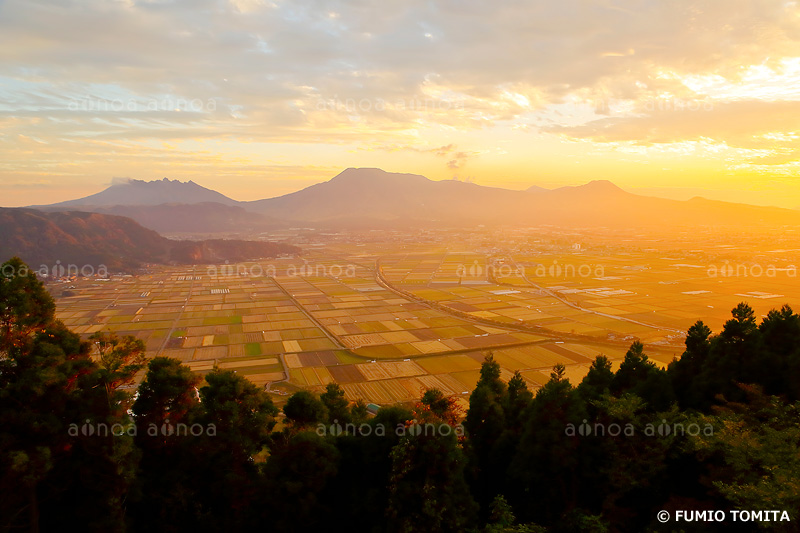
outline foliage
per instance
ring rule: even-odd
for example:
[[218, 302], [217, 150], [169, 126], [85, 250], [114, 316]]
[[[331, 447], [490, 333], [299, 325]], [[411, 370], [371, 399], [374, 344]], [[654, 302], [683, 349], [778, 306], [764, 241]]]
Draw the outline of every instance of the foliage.
[[319, 399], [325, 407], [327, 412], [327, 424], [339, 424], [344, 425], [352, 421], [352, 417], [349, 406], [349, 402], [345, 397], [345, 392], [339, 384], [335, 383], [330, 383], [326, 385], [325, 393], [321, 394]]
[[[732, 508], [745, 509], [770, 509], [787, 510], [792, 517], [800, 516], [800, 455], [798, 451], [800, 440], [800, 401], [788, 404], [773, 396], [766, 396], [758, 386], [740, 386], [748, 399], [747, 403], [728, 403], [703, 419], [719, 430], [712, 434], [689, 440], [686, 445], [706, 464], [709, 488], [727, 501]], [[777, 531], [792, 531], [785, 522], [774, 525], [770, 529]]]
[[[107, 382], [105, 372], [89, 358], [90, 347], [54, 317], [55, 306], [44, 286], [24, 263], [15, 258], [0, 267], [0, 414], [0, 490], [4, 496], [0, 501], [0, 529], [22, 529], [55, 528], [63, 515], [74, 516], [88, 531], [112, 531], [124, 527], [125, 496], [133, 479], [138, 455], [127, 435], [115, 437], [108, 430], [111, 426], [123, 427], [129, 422], [121, 405], [124, 395], [107, 396], [104, 386]], [[121, 358], [130, 355], [121, 351]]]
[[310, 392], [306, 391], [299, 391], [291, 396], [282, 410], [294, 428], [301, 429], [323, 422], [327, 419], [328, 413], [327, 409], [324, 403]]

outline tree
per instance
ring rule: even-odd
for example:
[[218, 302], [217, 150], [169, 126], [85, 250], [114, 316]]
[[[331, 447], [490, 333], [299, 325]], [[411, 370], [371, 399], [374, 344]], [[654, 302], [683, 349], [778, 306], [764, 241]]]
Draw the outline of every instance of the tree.
[[192, 457], [197, 463], [203, 465], [202, 478], [215, 481], [197, 484], [196, 500], [202, 507], [205, 527], [218, 530], [226, 529], [239, 530], [252, 529], [256, 525], [251, 523], [251, 508], [257, 500], [258, 469], [254, 459], [267, 445], [276, 422], [275, 417], [279, 412], [268, 393], [234, 371], [215, 369], [205, 376], [205, 385], [200, 388], [200, 414], [196, 423], [197, 435], [191, 435]]
[[285, 415], [295, 429], [304, 429], [315, 424], [321, 423], [325, 421], [327, 417], [327, 410], [324, 404], [310, 392], [303, 390], [297, 392], [290, 397], [283, 409]]
[[686, 349], [680, 359], [673, 360], [668, 367], [668, 373], [673, 384], [673, 389], [682, 408], [698, 408], [706, 403], [705, 394], [705, 384], [701, 382], [700, 376], [708, 362], [709, 355], [711, 351], [711, 344], [710, 339], [712, 332], [701, 320], [689, 328], [685, 342]]
[[44, 286], [37, 278], [34, 272], [18, 257], [14, 257], [0, 266], [0, 332], [0, 341], [1, 353], [9, 353], [32, 341], [35, 333], [43, 331], [45, 327], [55, 322], [55, 304]]
[[65, 514], [75, 517], [89, 531], [117, 531], [124, 522], [124, 496], [135, 469], [135, 454], [126, 435], [115, 437], [107, 432], [113, 424], [125, 425], [117, 397], [109, 399], [102, 385], [102, 373], [89, 357], [89, 346], [54, 317], [55, 306], [44, 286], [27, 266], [16, 257], [0, 266], [0, 490], [4, 496], [0, 502], [1, 527], [12, 529], [26, 528], [33, 531], [56, 528]]
[[486, 463], [482, 467], [484, 474], [487, 475], [485, 497], [479, 501], [483, 509], [487, 497], [507, 492], [509, 485], [509, 471], [513, 459], [522, 439], [526, 422], [526, 415], [533, 401], [533, 394], [528, 390], [527, 385], [518, 370], [508, 382], [507, 389], [500, 401], [503, 411], [503, 419], [504, 427], [502, 432], [493, 444]]
[[746, 303], [740, 303], [731, 312], [733, 318], [725, 322], [722, 332], [711, 339], [708, 354], [703, 360], [698, 374], [695, 380], [695, 400], [696, 408], [707, 412], [722, 400], [741, 401], [746, 399], [736, 383], [758, 383], [764, 379], [761, 366], [765, 362], [762, 335], [757, 325], [754, 311]]
[[508, 529], [515, 523], [516, 519], [513, 513], [513, 510], [506, 500], [502, 495], [498, 495], [492, 500], [489, 511], [489, 521], [493, 527], [486, 526], [485, 533], [494, 532], [501, 532]]
[[491, 503], [489, 510], [489, 522], [482, 531], [485, 533], [547, 533], [546, 529], [535, 524], [515, 525], [516, 519], [510, 505], [502, 495], [498, 495]]
[[555, 523], [567, 509], [571, 509], [576, 505], [579, 489], [579, 477], [581, 464], [579, 450], [581, 444], [579, 436], [566, 434], [567, 424], [578, 424], [586, 417], [583, 403], [565, 375], [564, 365], [556, 364], [551, 375], [551, 379], [538, 390], [525, 416], [524, 430], [517, 450], [508, 470], [508, 481], [505, 494], [524, 521], [534, 521], [545, 526]]
[[456, 402], [455, 398], [448, 397], [440, 390], [436, 388], [430, 388], [424, 392], [419, 403], [415, 408], [415, 414], [420, 422], [435, 422], [447, 424], [454, 427], [458, 422], [460, 414], [460, 409]]
[[389, 503], [389, 490], [391, 466], [391, 450], [401, 439], [415, 415], [409, 410], [400, 406], [388, 406], [380, 409], [374, 418], [362, 421], [369, 427], [360, 426], [357, 435], [344, 434], [332, 439], [340, 455], [338, 472], [335, 478], [329, 483], [326, 492], [322, 497], [331, 503], [330, 507], [336, 509], [337, 517], [353, 531], [382, 531], [386, 529], [386, 518], [385, 513]]
[[486, 356], [480, 370], [480, 377], [476, 386], [485, 386], [490, 388], [495, 394], [500, 395], [505, 391], [506, 386], [504, 382], [500, 379], [501, 371], [500, 365], [494, 360], [494, 356], [492, 352], [489, 352]]
[[785, 395], [788, 399], [793, 401], [800, 400], [800, 316], [794, 313], [789, 305], [785, 305], [779, 310], [771, 310], [759, 326], [763, 347], [763, 353], [756, 364], [749, 365], [749, 372], [764, 389], [765, 393], [773, 395]]
[[191, 427], [202, 419], [196, 386], [200, 379], [178, 360], [165, 357], [155, 357], [151, 361], [132, 408], [137, 430], [135, 441], [142, 454], [132, 510], [132, 518], [138, 529], [158, 529], [162, 531], [177, 531], [187, 527], [198, 527], [203, 521], [202, 511], [196, 497], [201, 478], [197, 468], [196, 449], [188, 434]]
[[182, 364], [179, 360], [166, 357], [157, 357], [150, 360], [147, 373], [138, 390], [138, 395], [133, 405], [133, 412], [140, 430], [148, 430], [152, 430], [150, 436], [144, 431], [138, 433], [151, 437], [155, 436], [157, 440], [163, 441], [164, 433], [168, 430], [161, 431], [161, 425], [170, 425], [175, 426], [186, 421], [188, 416], [197, 405], [198, 401], [198, 395], [196, 387], [201, 379], [193, 374], [190, 368]]
[[607, 357], [603, 355], [598, 355], [591, 365], [587, 374], [577, 388], [580, 395], [587, 402], [598, 399], [603, 395], [609, 393], [614, 380], [615, 375], [611, 368], [611, 363]]
[[611, 388], [614, 395], [618, 396], [625, 392], [630, 390], [646, 380], [649, 374], [656, 367], [643, 352], [644, 347], [642, 343], [638, 341], [634, 341], [626, 353], [625, 357], [614, 377], [611, 384]]
[[[506, 470], [496, 468], [494, 455], [495, 447], [506, 429], [506, 411], [503, 404], [506, 400], [507, 386], [500, 379], [500, 367], [491, 354], [485, 358], [481, 366], [480, 378], [469, 399], [469, 407], [464, 424], [469, 440], [469, 453], [473, 467], [469, 474], [470, 481], [477, 500], [482, 509], [488, 510], [488, 504], [501, 488]], [[519, 382], [515, 381], [515, 389]]]
[[633, 393], [645, 400], [649, 409], [653, 411], [662, 411], [668, 409], [675, 399], [670, 380], [665, 370], [656, 366], [644, 353], [644, 347], [642, 343], [634, 340], [611, 383], [611, 392], [618, 397], [627, 392]]
[[800, 341], [800, 316], [794, 313], [792, 309], [789, 305], [783, 305], [780, 310], [770, 310], [758, 328], [762, 335], [765, 348], [776, 353], [790, 354], [796, 351]]
[[[590, 513], [602, 514], [610, 523], [612, 530], [645, 530], [654, 515], [663, 505], [670, 477], [669, 461], [678, 433], [672, 430], [676, 423], [684, 421], [676, 407], [664, 412], [652, 412], [644, 400], [635, 394], [628, 392], [618, 397], [606, 395], [595, 401], [596, 413], [590, 424], [577, 428], [585, 433], [581, 440], [580, 458], [581, 462], [581, 506]], [[604, 487], [600, 492], [596, 487]]]
[[506, 394], [502, 396], [502, 404], [507, 428], [511, 430], [521, 430], [522, 426], [524, 413], [530, 405], [533, 399], [533, 395], [529, 390], [526, 382], [519, 371], [515, 371], [512, 377], [508, 382]]
[[744, 342], [758, 330], [754, 311], [747, 303], [741, 302], [731, 312], [733, 318], [727, 321], [724, 326], [721, 336], [724, 338], [733, 342]]
[[697, 321], [694, 325], [689, 328], [685, 341], [686, 351], [685, 355], [688, 355], [690, 359], [694, 362], [702, 363], [707, 356], [710, 348], [709, 338], [713, 331], [701, 321]]
[[326, 385], [325, 392], [320, 395], [320, 400], [327, 410], [327, 423], [332, 425], [337, 423], [343, 426], [352, 421], [352, 416], [349, 407], [349, 403], [345, 396], [345, 392], [339, 384], [333, 382]]
[[426, 428], [416, 425], [420, 432], [413, 431], [411, 426], [407, 434], [391, 451], [392, 464], [389, 487], [389, 502], [387, 512], [389, 531], [406, 532], [426, 531], [431, 532], [462, 532], [473, 522], [477, 507], [473, 500], [464, 476], [465, 459], [454, 432], [442, 429], [451, 427], [444, 424], [431, 424]]
[[251, 457], [260, 451], [267, 444], [270, 434], [276, 423], [275, 418], [279, 412], [269, 395], [265, 391], [234, 371], [215, 369], [205, 376], [205, 385], [200, 388], [199, 392], [205, 420], [216, 426], [218, 433], [222, 438], [214, 442], [228, 441], [223, 445], [229, 454], [244, 457]]
[[[714, 497], [723, 499], [731, 509], [775, 509], [787, 511], [793, 521], [800, 513], [800, 429], [797, 422], [800, 417], [800, 402], [786, 403], [777, 397], [764, 395], [760, 387], [740, 385], [742, 392], [747, 399], [746, 403], [728, 402], [717, 408], [715, 414], [705, 416], [702, 421], [713, 426], [715, 431], [687, 441], [685, 446], [706, 466], [701, 478]], [[797, 526], [785, 521], [765, 524], [770, 531], [795, 531]]]
[[261, 524], [269, 524], [277, 531], [320, 531], [328, 528], [333, 519], [333, 510], [327, 498], [327, 490], [337, 474], [339, 461], [339, 453], [334, 445], [311, 431], [301, 431], [291, 436], [286, 444], [275, 449], [266, 464], [262, 478], [265, 487], [261, 491], [263, 513], [260, 518]]
[[110, 333], [96, 332], [89, 337], [89, 341], [94, 343], [99, 353], [98, 368], [108, 399], [109, 403], [119, 403], [122, 407], [122, 402], [128, 399], [131, 395], [118, 390], [122, 387], [133, 383], [136, 373], [145, 367], [145, 345], [143, 341], [130, 335], [119, 338], [116, 334]]
[[368, 410], [367, 405], [364, 400], [359, 398], [351, 407], [350, 413], [351, 421], [356, 424], [360, 424], [364, 422], [368, 419]]

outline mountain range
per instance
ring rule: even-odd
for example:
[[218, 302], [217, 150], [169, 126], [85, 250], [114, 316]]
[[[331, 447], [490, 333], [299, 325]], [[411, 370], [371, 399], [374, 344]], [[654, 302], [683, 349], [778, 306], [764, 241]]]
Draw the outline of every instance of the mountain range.
[[420, 175], [392, 173], [373, 168], [349, 168], [331, 179], [282, 196], [260, 200], [239, 202], [192, 182], [131, 180], [114, 184], [104, 191], [87, 197], [37, 208], [49, 211], [69, 209], [126, 215], [146, 227], [163, 232], [193, 232], [197, 233], [266, 231], [289, 226], [366, 229], [399, 227], [473, 227], [479, 225], [549, 225], [569, 227], [650, 227], [654, 228], [711, 226], [800, 225], [800, 212], [788, 209], [754, 206], [696, 198], [684, 201], [631, 194], [606, 180], [595, 180], [584, 185], [547, 189], [536, 186], [520, 191], [485, 186], [453, 180], [434, 181]]

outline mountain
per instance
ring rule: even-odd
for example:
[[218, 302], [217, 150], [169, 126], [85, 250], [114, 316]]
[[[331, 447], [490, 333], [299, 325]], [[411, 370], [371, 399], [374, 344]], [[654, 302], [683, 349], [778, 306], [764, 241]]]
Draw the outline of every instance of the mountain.
[[[550, 192], [558, 192], [558, 194], [577, 194], [581, 196], [589, 196], [612, 195], [625, 193], [625, 191], [608, 180], [593, 180], [583, 185], [575, 186], [566, 186], [551, 190]], [[547, 191], [545, 188], [543, 191]]]
[[124, 205], [149, 206], [172, 203], [193, 204], [211, 202], [227, 205], [237, 205], [238, 202], [227, 197], [218, 192], [203, 187], [191, 181], [185, 182], [165, 178], [157, 181], [130, 180], [118, 181], [99, 193], [82, 198], [49, 205], [48, 208], [71, 208], [101, 206], [107, 207]]
[[550, 190], [536, 185], [533, 185], [524, 190], [526, 191], [525, 192], [532, 193], [536, 193], [548, 191]]
[[46, 212], [23, 208], [0, 208], [0, 262], [17, 255], [35, 269], [44, 266], [51, 269], [57, 265], [98, 266], [103, 265], [108, 269], [132, 268], [147, 263], [207, 263], [248, 259], [298, 253], [300, 249], [286, 244], [246, 241], [176, 241], [168, 239], [126, 217], [86, 212]]
[[[695, 228], [699, 226], [722, 226], [736, 228], [751, 226], [800, 225], [800, 213], [794, 210], [698, 199], [684, 201], [638, 195], [625, 191], [608, 180], [595, 180], [583, 185], [562, 187], [550, 190], [534, 186], [522, 192], [451, 180], [433, 181], [421, 175], [392, 173], [375, 168], [348, 168], [331, 179], [279, 197], [255, 201], [224, 203], [212, 202], [191, 203], [191, 197], [181, 197], [178, 203], [147, 205], [129, 203], [85, 206], [79, 209], [127, 215], [149, 228], [171, 233], [250, 232], [299, 225], [306, 227], [345, 229], [389, 229], [415, 227], [474, 227], [478, 225], [592, 227], [631, 228]], [[128, 182], [129, 186], [138, 190], [175, 189], [185, 187], [216, 193], [192, 183], [163, 181], [157, 182]], [[47, 210], [64, 209], [63, 205], [83, 202], [103, 196], [108, 201], [118, 199], [110, 193], [116, 186], [84, 199], [41, 208]]]
[[247, 209], [285, 220], [293, 220], [318, 226], [377, 227], [417, 227], [428, 225], [472, 227], [479, 225], [550, 225], [572, 227], [602, 226], [626, 228], [631, 226], [657, 228], [675, 227], [769, 225], [800, 225], [800, 213], [794, 210], [702, 200], [681, 201], [636, 195], [623, 190], [608, 180], [595, 180], [583, 185], [540, 190], [532, 194], [526, 191], [512, 191], [456, 181], [433, 181], [419, 175], [390, 173], [374, 168], [349, 168], [330, 180], [281, 197], [244, 203]]
[[30, 206], [33, 208], [48, 211], [76, 210], [125, 216], [130, 218], [147, 228], [163, 233], [253, 233], [288, 227], [287, 224], [265, 215], [246, 211], [238, 202], [210, 189], [200, 186], [192, 181], [186, 182], [165, 179], [154, 181], [130, 180], [114, 184], [99, 193], [84, 198], [43, 206]]
[[460, 224], [466, 221], [487, 221], [501, 222], [504, 215], [492, 207], [509, 204], [521, 208], [527, 199], [518, 191], [488, 187], [454, 180], [432, 181], [422, 175], [390, 173], [374, 168], [349, 168], [328, 181], [313, 185], [299, 191], [275, 198], [243, 203], [248, 210], [266, 214], [279, 219], [336, 224], [337, 220], [346, 218], [352, 221], [362, 220], [368, 224], [379, 220], [384, 227], [386, 222], [392, 221], [399, 225], [423, 222], [454, 223]]
[[581, 226], [621, 228], [639, 227], [653, 229], [716, 227], [740, 228], [758, 226], [800, 225], [800, 213], [787, 209], [708, 200], [699, 198], [684, 201], [637, 195], [627, 192], [607, 180], [596, 180], [580, 186], [564, 187], [544, 193], [534, 195], [529, 206], [531, 210], [525, 218], [529, 223], [550, 224], [570, 227]]

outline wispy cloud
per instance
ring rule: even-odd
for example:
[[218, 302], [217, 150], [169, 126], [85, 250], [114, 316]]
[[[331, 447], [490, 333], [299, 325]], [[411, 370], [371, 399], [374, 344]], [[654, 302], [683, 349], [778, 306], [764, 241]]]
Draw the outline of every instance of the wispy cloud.
[[[699, 140], [750, 149], [775, 149], [774, 158], [781, 158], [786, 142], [758, 136], [793, 132], [800, 117], [800, 96], [800, 18], [796, 5], [779, 0], [643, 2], [636, 0], [567, 0], [559, 2], [500, 2], [389, 0], [383, 2], [254, 0], [85, 0], [81, 1], [5, 0], [0, 7], [0, 170], [7, 176], [33, 172], [51, 176], [90, 175], [105, 183], [114, 175], [152, 169], [167, 161], [186, 169], [191, 160], [214, 169], [237, 160], [245, 167], [273, 167], [268, 161], [283, 157], [278, 167], [304, 168], [311, 164], [340, 168], [352, 150], [407, 146], [396, 153], [413, 154], [408, 165], [437, 169], [445, 177], [506, 136], [512, 142], [502, 150], [518, 163], [526, 158], [525, 146], [568, 141], [553, 157], [583, 153], [568, 142], [656, 144]], [[711, 111], [663, 110], [653, 104], [664, 101], [713, 104]], [[132, 162], [134, 157], [149, 158], [150, 166]]]

